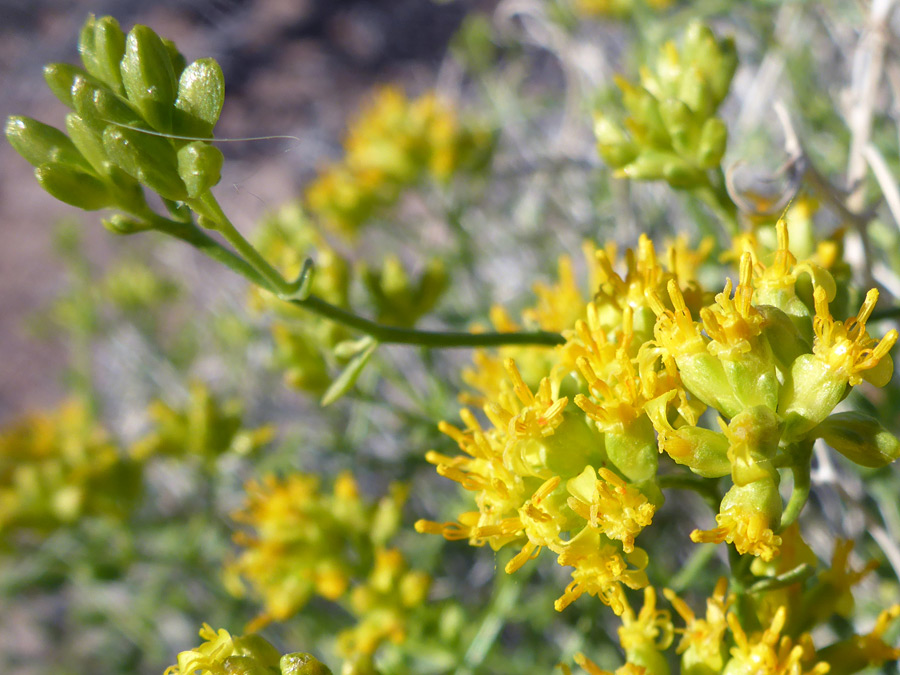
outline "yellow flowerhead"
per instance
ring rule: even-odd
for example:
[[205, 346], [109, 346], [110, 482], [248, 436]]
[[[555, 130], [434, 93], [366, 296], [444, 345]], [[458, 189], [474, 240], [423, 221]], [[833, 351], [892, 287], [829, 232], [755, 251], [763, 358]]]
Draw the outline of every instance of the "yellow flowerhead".
[[731, 600], [726, 595], [728, 581], [723, 576], [717, 583], [712, 596], [708, 598], [705, 618], [698, 618], [687, 604], [669, 589], [664, 589], [663, 593], [686, 624], [684, 628], [674, 630], [682, 636], [677, 648], [677, 653], [682, 654], [682, 671], [688, 673], [697, 670], [703, 671], [720, 672], [724, 664], [724, 637], [727, 627], [726, 614]]
[[818, 286], [814, 291], [815, 313], [813, 325], [816, 338], [813, 347], [813, 352], [836, 376], [846, 380], [851, 386], [855, 386], [865, 379], [876, 386], [884, 386], [890, 380], [893, 370], [892, 361], [888, 353], [898, 339], [897, 329], [892, 329], [879, 342], [871, 337], [866, 330], [866, 325], [879, 296], [877, 289], [869, 290], [857, 316], [842, 322], [834, 320], [829, 311], [826, 290]]
[[779, 527], [782, 505], [776, 480], [766, 477], [743, 486], [735, 485], [726, 494], [722, 501], [719, 513], [716, 517], [718, 527], [708, 531], [694, 530], [691, 534], [691, 539], [696, 543], [733, 543], [740, 554], [750, 553], [768, 561], [777, 555], [782, 538], [773, 532]]
[[776, 612], [769, 627], [765, 631], [749, 637], [742, 628], [735, 614], [731, 613], [726, 617], [736, 644], [730, 651], [732, 657], [723, 671], [731, 675], [824, 675], [829, 672], [831, 666], [823, 660], [808, 668], [812, 656], [803, 644], [794, 644], [789, 636], [780, 636], [786, 622], [787, 610], [783, 605]]
[[606, 468], [601, 468], [595, 473], [593, 467], [588, 466], [581, 475], [568, 481], [566, 487], [570, 495], [567, 502], [569, 508], [611, 539], [622, 541], [624, 553], [631, 553], [634, 549], [634, 538], [642, 529], [650, 524], [656, 509], [640, 491], [628, 485], [618, 476]]

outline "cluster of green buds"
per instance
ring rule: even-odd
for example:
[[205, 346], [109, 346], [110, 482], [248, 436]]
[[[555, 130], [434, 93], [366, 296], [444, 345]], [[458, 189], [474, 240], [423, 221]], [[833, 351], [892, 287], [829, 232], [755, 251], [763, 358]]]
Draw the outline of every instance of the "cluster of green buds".
[[[314, 594], [332, 601], [343, 601], [352, 588], [351, 598], [372, 584], [365, 580], [379, 556], [399, 526], [401, 507], [406, 495], [404, 487], [393, 485], [389, 494], [374, 504], [360, 495], [356, 482], [348, 472], [338, 475], [330, 492], [322, 490], [316, 476], [294, 473], [281, 480], [269, 475], [261, 481], [252, 481], [246, 486], [247, 499], [243, 508], [233, 514], [234, 520], [247, 526], [246, 530], [236, 533], [235, 540], [244, 550], [226, 566], [226, 582], [232, 592], [242, 596], [249, 585], [254, 595], [262, 599], [265, 608], [251, 626], [257, 628], [270, 622], [288, 619], [302, 609]], [[363, 602], [358, 609], [362, 614], [369, 605]]]
[[638, 85], [619, 77], [615, 80], [622, 92], [624, 105], [628, 113], [623, 128], [609, 115], [598, 112], [595, 116], [595, 133], [599, 154], [620, 176], [638, 180], [664, 180], [677, 189], [692, 190], [711, 187], [709, 171], [718, 168], [726, 149], [727, 127], [715, 114], [727, 94], [738, 61], [732, 39], [717, 40], [710, 28], [695, 22], [688, 29], [680, 51], [672, 41], [664, 45], [655, 68], [642, 68]]
[[183, 408], [174, 408], [162, 401], [155, 401], [149, 406], [148, 413], [154, 425], [154, 429], [135, 443], [130, 450], [133, 457], [143, 460], [151, 457], [194, 458], [209, 462], [228, 452], [244, 455], [251, 453], [270, 442], [274, 435], [274, 427], [265, 426], [254, 429], [244, 429], [242, 405], [238, 400], [221, 401], [202, 383], [198, 381], [190, 384], [189, 399]]
[[380, 322], [396, 326], [411, 327], [424, 315], [432, 309], [448, 287], [449, 279], [446, 269], [441, 259], [436, 257], [430, 259], [417, 279], [413, 280], [399, 258], [389, 254], [383, 261], [380, 269], [373, 269], [361, 264], [360, 274], [368, 292], [371, 305], [376, 309], [376, 316]]
[[203, 213], [202, 199], [219, 180], [223, 158], [220, 151], [202, 139], [210, 138], [220, 112], [225, 91], [221, 68], [211, 59], [201, 59], [188, 65], [175, 46], [145, 26], [135, 26], [126, 37], [113, 17], [90, 17], [81, 31], [78, 46], [84, 68], [61, 63], [46, 65], [44, 74], [51, 91], [72, 111], [66, 117], [66, 132], [25, 117], [9, 117], [5, 132], [12, 146], [34, 166], [38, 182], [55, 198], [88, 211], [113, 207], [131, 216], [116, 215], [105, 223], [114, 232], [126, 233], [158, 227], [158, 218], [145, 203], [142, 186], [160, 195], [175, 214], [178, 210], [177, 202], [187, 202]]
[[43, 414], [33, 414], [12, 423], [0, 432], [0, 532], [5, 538], [11, 531], [25, 529], [46, 532], [73, 523], [85, 516], [109, 516], [120, 519], [129, 513], [140, 490], [141, 465], [124, 457], [103, 429], [99, 427], [83, 401], [73, 399], [64, 403], [55, 411]]
[[400, 88], [387, 86], [379, 89], [351, 126], [344, 141], [345, 157], [323, 170], [306, 191], [307, 208], [327, 227], [347, 234], [354, 234], [380, 211], [395, 204], [404, 190], [428, 179], [444, 184], [459, 172], [479, 172], [486, 168], [493, 154], [494, 134], [482, 125], [462, 122], [454, 109], [432, 91], [410, 101]]
[[[676, 285], [669, 285], [670, 310], [657, 295], [653, 300], [658, 319], [655, 327], [656, 345], [663, 357], [676, 365], [685, 389], [721, 415], [719, 431], [702, 428], [694, 422], [672, 419], [668, 404], [670, 393], [650, 403], [647, 410], [659, 435], [660, 449], [695, 473], [710, 479], [730, 475], [733, 485], [722, 500], [715, 530], [693, 532], [694, 541], [733, 542], [740, 553], [751, 553], [767, 560], [776, 556], [782, 538], [777, 533], [796, 519], [809, 494], [811, 451], [817, 437], [856, 463], [868, 467], [884, 466], [900, 456], [900, 442], [875, 419], [858, 412], [832, 413], [852, 387], [865, 380], [878, 387], [887, 384], [894, 368], [888, 352], [897, 340], [897, 330], [890, 330], [879, 342], [865, 328], [879, 294], [871, 289], [857, 315], [842, 321], [833, 318], [828, 306], [837, 291], [832, 276], [812, 262], [798, 263], [789, 248], [786, 223], [778, 222], [778, 248], [768, 266], [750, 249], [741, 256], [739, 284], [733, 289], [730, 279], [713, 304], [701, 309], [695, 320]], [[779, 469], [790, 469], [794, 479], [793, 495], [785, 509], [779, 493]], [[808, 276], [814, 288], [811, 306], [798, 295], [798, 279]]]
[[233, 636], [223, 629], [215, 630], [205, 623], [198, 634], [205, 641], [195, 648], [179, 652], [176, 663], [165, 670], [165, 675], [331, 675], [331, 670], [309, 653], [296, 652], [282, 655], [273, 645], [259, 635], [253, 633], [243, 636]]

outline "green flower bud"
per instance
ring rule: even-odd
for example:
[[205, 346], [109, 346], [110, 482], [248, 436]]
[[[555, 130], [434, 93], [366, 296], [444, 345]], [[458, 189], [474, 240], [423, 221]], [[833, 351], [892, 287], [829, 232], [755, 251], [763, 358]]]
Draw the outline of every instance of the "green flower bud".
[[687, 161], [677, 157], [672, 157], [664, 164], [663, 171], [663, 177], [673, 188], [680, 189], [690, 189], [704, 185], [706, 182], [706, 178], [702, 172], [693, 166]]
[[635, 483], [655, 479], [658, 469], [658, 449], [652, 424], [647, 416], [641, 416], [629, 425], [623, 433], [606, 432], [605, 437], [605, 443], [606, 453], [610, 461], [621, 474], [630, 482]]
[[702, 168], [709, 169], [716, 168], [720, 164], [726, 150], [727, 138], [727, 128], [724, 122], [718, 118], [709, 118], [703, 125], [700, 136], [697, 155], [697, 161]]
[[121, 70], [124, 87], [130, 101], [135, 104], [149, 124], [159, 131], [170, 132], [172, 124], [172, 109], [176, 100], [177, 82], [169, 50], [157, 34], [147, 26], [137, 25], [129, 32], [126, 42], [125, 54], [121, 62]]
[[103, 226], [109, 231], [115, 234], [126, 235], [148, 230], [152, 228], [148, 223], [120, 214], [116, 214], [109, 218], [102, 221]]
[[69, 138], [60, 130], [32, 119], [20, 116], [10, 116], [7, 120], [5, 131], [8, 141], [17, 152], [31, 164], [36, 167], [46, 163], [54, 163], [90, 171], [90, 166]]
[[54, 95], [69, 108], [74, 109], [74, 105], [72, 89], [77, 78], [83, 78], [97, 85], [102, 84], [92, 77], [85, 71], [79, 67], [64, 63], [53, 63], [45, 66], [43, 70], [45, 80]]
[[652, 150], [644, 150], [630, 163], [621, 169], [620, 174], [629, 178], [636, 180], [658, 180], [664, 178], [665, 172], [665, 168], [674, 157], [671, 153]]
[[125, 36], [116, 20], [110, 16], [101, 17], [98, 21], [91, 13], [82, 29], [79, 40], [78, 49], [85, 67], [90, 74], [103, 82], [119, 95], [125, 95], [120, 68], [120, 64], [125, 52]]
[[100, 133], [97, 127], [88, 123], [81, 117], [74, 113], [69, 113], [66, 117], [66, 129], [71, 140], [80, 153], [87, 161], [96, 173], [103, 175], [108, 173], [110, 164], [105, 151]]
[[676, 362], [686, 389], [707, 405], [714, 408], [729, 418], [734, 417], [745, 407], [737, 398], [727, 377], [722, 363], [719, 359], [707, 353], [676, 354]]
[[109, 126], [103, 133], [103, 145], [109, 159], [128, 174], [163, 197], [175, 201], [184, 201], [188, 196], [187, 189], [177, 173], [178, 161], [176, 153], [169, 142], [162, 138], [133, 130]]
[[598, 152], [608, 164], [614, 168], [621, 168], [634, 160], [639, 153], [638, 147], [622, 129], [605, 117], [598, 114], [595, 119], [594, 131], [597, 139]]
[[42, 165], [35, 170], [36, 177], [40, 185], [55, 198], [63, 202], [85, 210], [96, 210], [113, 206], [115, 201], [107, 186], [97, 178], [85, 172], [67, 165], [52, 163]]
[[826, 363], [812, 354], [803, 354], [794, 361], [782, 387], [778, 411], [785, 421], [784, 440], [795, 440], [800, 438], [825, 419], [843, 398], [847, 390], [848, 379], [835, 373]]
[[833, 414], [828, 417], [813, 430], [816, 436], [823, 439], [831, 447], [855, 463], [868, 468], [880, 468], [896, 460], [900, 455], [900, 439], [886, 429], [875, 419], [862, 413], [853, 411]]
[[693, 113], [683, 101], [673, 98], [668, 98], [660, 103], [659, 108], [660, 114], [672, 140], [672, 147], [680, 154], [687, 155], [693, 151], [696, 138], [696, 124]]
[[166, 38], [161, 38], [162, 43], [165, 48], [169, 58], [176, 80], [181, 76], [187, 65], [186, 59], [180, 52], [174, 42]]
[[99, 131], [111, 124], [119, 124], [128, 126], [143, 125], [140, 115], [124, 101], [103, 85], [95, 83], [92, 79], [76, 76], [72, 86], [72, 98], [75, 110], [82, 119]]
[[779, 308], [769, 305], [757, 305], [756, 310], [763, 316], [762, 329], [762, 335], [768, 343], [781, 371], [787, 371], [796, 358], [803, 354], [811, 353], [811, 347], [800, 332], [792, 318]]
[[732, 419], [725, 432], [730, 444], [728, 455], [731, 465], [732, 479], [735, 485], [742, 486], [768, 478], [777, 481], [778, 474], [771, 461], [777, 449], [781, 434], [781, 421], [771, 409], [765, 406], [758, 406], [742, 412]]
[[188, 195], [193, 198], [198, 198], [219, 182], [224, 158], [221, 152], [215, 147], [203, 142], [190, 142], [177, 151], [178, 172], [187, 189]]
[[274, 646], [262, 637], [256, 634], [250, 634], [240, 637], [235, 637], [233, 640], [235, 652], [238, 655], [249, 658], [256, 662], [261, 666], [267, 667], [277, 667], [281, 659], [281, 654]]
[[311, 655], [307, 653], [291, 653], [281, 657], [280, 661], [281, 675], [331, 675], [331, 670]]
[[188, 136], [212, 137], [214, 127], [219, 117], [224, 99], [224, 78], [220, 67], [212, 58], [196, 60], [182, 72], [179, 81], [176, 102], [175, 133]]

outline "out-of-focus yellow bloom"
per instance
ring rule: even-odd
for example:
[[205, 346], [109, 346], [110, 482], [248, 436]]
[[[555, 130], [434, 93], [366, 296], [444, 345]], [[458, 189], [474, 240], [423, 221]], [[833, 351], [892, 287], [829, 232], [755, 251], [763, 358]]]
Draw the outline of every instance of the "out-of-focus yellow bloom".
[[453, 107], [431, 92], [411, 101], [399, 88], [387, 86], [376, 91], [371, 101], [351, 124], [344, 142], [345, 154], [343, 159], [325, 168], [307, 189], [305, 196], [308, 208], [325, 226], [352, 235], [380, 210], [395, 203], [403, 190], [418, 183], [427, 177], [439, 182], [447, 182], [459, 171], [477, 170], [488, 162], [493, 150], [493, 136], [487, 128], [462, 122]]
[[350, 608], [359, 623], [338, 635], [338, 644], [341, 654], [348, 662], [355, 663], [372, 657], [380, 645], [387, 641], [399, 644], [406, 639], [411, 610], [424, 603], [430, 584], [430, 578], [422, 572], [410, 570], [400, 551], [393, 549], [378, 549], [375, 554], [375, 560], [370, 574], [364, 582], [353, 589], [350, 598]]
[[736, 644], [730, 651], [731, 657], [722, 672], [728, 675], [824, 675], [829, 672], [830, 666], [826, 661], [810, 662], [816, 657], [805, 648], [806, 640], [795, 645], [789, 636], [780, 636], [787, 617], [787, 610], [783, 605], [774, 615], [771, 625], [761, 632], [748, 637], [734, 613], [728, 614], [727, 620]]
[[247, 484], [247, 503], [232, 516], [236, 520], [253, 530], [235, 533], [235, 541], [244, 548], [240, 555], [226, 566], [226, 583], [235, 594], [243, 594], [245, 579], [264, 603], [264, 610], [251, 625], [251, 629], [258, 628], [273, 620], [284, 620], [300, 610], [314, 593], [333, 601], [342, 598], [353, 580], [364, 574], [366, 560], [373, 556], [373, 547], [380, 545], [395, 531], [404, 494], [397, 488], [377, 505], [364, 502], [351, 475], [345, 472], [336, 479], [331, 493], [322, 492], [317, 477], [294, 473], [281, 481], [269, 475], [260, 482], [253, 481]]
[[18, 527], [46, 531], [72, 523], [85, 516], [103, 516], [122, 517], [127, 514], [140, 490], [141, 469], [139, 464], [125, 458], [111, 441], [106, 431], [97, 425], [83, 401], [71, 398], [53, 412], [28, 415], [0, 430], [0, 534], [5, 535]]
[[270, 442], [274, 435], [274, 427], [265, 426], [250, 430], [242, 430], [242, 406], [237, 399], [221, 403], [202, 382], [196, 381], [190, 384], [190, 397], [185, 408], [176, 409], [159, 400], [151, 404], [148, 411], [155, 425], [155, 429], [135, 443], [130, 450], [135, 458], [145, 459], [152, 456], [193, 457], [210, 461], [229, 451], [245, 455]]
[[224, 629], [215, 630], [206, 623], [198, 633], [205, 641], [196, 648], [180, 652], [177, 657], [177, 663], [166, 669], [164, 675], [331, 675], [331, 671], [323, 664], [307, 653], [294, 653], [283, 655], [267, 641], [258, 635], [252, 634], [241, 637], [233, 636]]
[[726, 615], [730, 602], [726, 595], [728, 580], [723, 577], [717, 583], [712, 596], [708, 598], [705, 618], [698, 618], [687, 604], [667, 588], [662, 592], [685, 622], [685, 628], [676, 630], [682, 637], [677, 648], [677, 653], [681, 654], [681, 666], [683, 675], [702, 675], [721, 672], [725, 661], [725, 642], [724, 638], [727, 627]]

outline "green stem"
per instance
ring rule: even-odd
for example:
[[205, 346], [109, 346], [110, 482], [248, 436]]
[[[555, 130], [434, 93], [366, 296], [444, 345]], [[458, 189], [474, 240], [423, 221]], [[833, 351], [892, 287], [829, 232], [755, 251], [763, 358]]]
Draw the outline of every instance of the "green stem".
[[780, 530], [783, 530], [795, 522], [806, 503], [809, 497], [811, 487], [810, 464], [808, 459], [791, 467], [794, 483], [790, 499], [783, 512], [780, 525]]
[[[304, 308], [322, 317], [369, 335], [381, 343], [419, 345], [430, 348], [457, 348], [490, 347], [509, 345], [555, 346], [566, 342], [560, 334], [546, 331], [522, 332], [486, 332], [482, 333], [427, 331], [403, 328], [377, 323], [331, 304], [317, 296], [311, 294], [305, 298], [287, 298], [291, 303]], [[288, 296], [296, 292], [294, 286], [281, 277], [235, 229], [231, 237], [221, 228], [222, 233], [231, 244], [252, 250], [255, 257], [263, 263], [251, 264], [243, 257], [227, 249], [194, 224], [175, 221], [155, 214], [151, 216], [142, 216], [152, 224], [155, 229], [184, 241], [242, 276], [252, 283], [278, 295]], [[279, 276], [277, 285], [271, 278], [272, 274]], [[273, 272], [263, 274], [267, 267]]]
[[256, 269], [239, 256], [228, 250], [198, 227], [190, 223], [183, 223], [160, 216], [154, 214], [152, 218], [147, 218], [155, 230], [165, 233], [193, 246], [209, 257], [224, 265], [245, 278], [252, 283], [268, 290], [274, 290], [267, 281], [258, 273]]
[[215, 223], [215, 228], [235, 250], [267, 283], [267, 287], [274, 290], [278, 295], [290, 295], [294, 290], [291, 284], [271, 265], [264, 258], [249, 241], [245, 239], [224, 213], [212, 193], [208, 191], [199, 199], [199, 203], [190, 203], [193, 209]]
[[715, 180], [710, 180], [707, 185], [691, 191], [706, 204], [723, 223], [728, 234], [733, 235], [737, 234], [739, 230], [738, 211], [736, 206], [728, 194], [726, 187], [726, 183], [722, 169], [718, 168], [714, 173]]
[[659, 485], [661, 489], [672, 489], [691, 490], [695, 492], [704, 499], [713, 511], [718, 511], [722, 496], [719, 492], [717, 485], [717, 481], [709, 479], [705, 479], [688, 475], [676, 474], [659, 476]]
[[756, 594], [779, 589], [798, 583], [806, 579], [814, 573], [814, 567], [806, 563], [802, 563], [796, 567], [782, 574], [772, 577], [762, 579], [750, 585], [746, 590], [746, 594]]
[[446, 348], [485, 347], [508, 345], [526, 345], [553, 346], [565, 343], [564, 337], [556, 333], [543, 331], [527, 332], [487, 332], [483, 333], [430, 331], [401, 328], [378, 323], [352, 313], [329, 303], [315, 295], [311, 295], [305, 299], [294, 299], [290, 301], [294, 305], [305, 308], [323, 317], [370, 335], [380, 343], [395, 344], [411, 344], [434, 348], [438, 347]]

